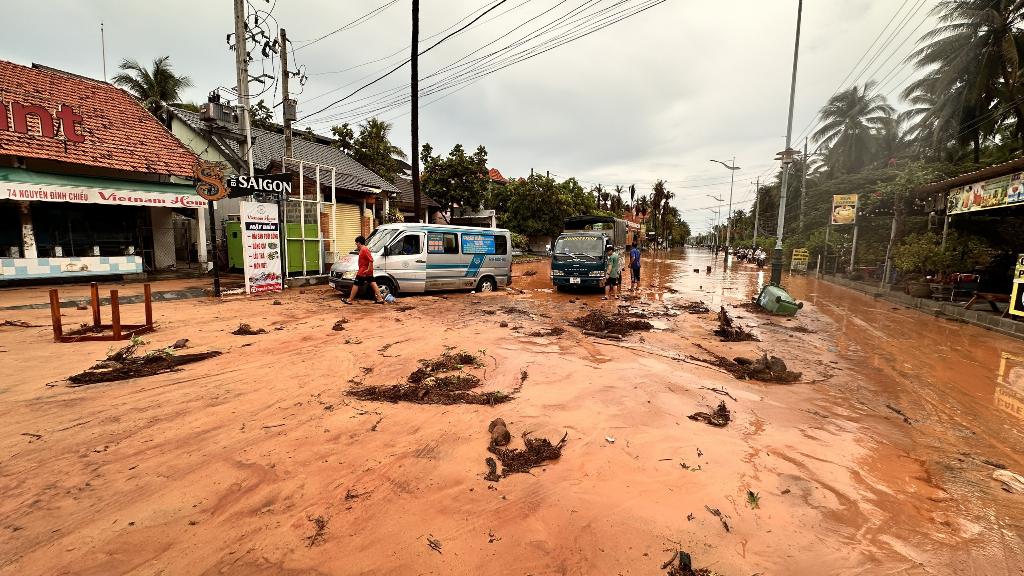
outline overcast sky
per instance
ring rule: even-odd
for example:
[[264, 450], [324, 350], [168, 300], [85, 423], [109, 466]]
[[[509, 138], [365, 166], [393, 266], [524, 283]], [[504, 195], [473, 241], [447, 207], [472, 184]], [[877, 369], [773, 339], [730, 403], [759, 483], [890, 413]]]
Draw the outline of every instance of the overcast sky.
[[[706, 194], [729, 196], [728, 170], [709, 162], [712, 158], [729, 161], [735, 154], [738, 170], [734, 205], [749, 209], [755, 177], [769, 174], [775, 153], [784, 148], [797, 0], [668, 0], [633, 17], [468, 84], [456, 84], [437, 94], [421, 97], [420, 140], [445, 153], [457, 142], [469, 149], [486, 145], [491, 165], [510, 177], [528, 175], [531, 168], [606, 186], [636, 184], [640, 193], [648, 193], [655, 179], [666, 179], [685, 218], [696, 231], [706, 230], [714, 201]], [[39, 63], [102, 79], [99, 25], [105, 22], [107, 73], [111, 77], [124, 57], [147, 62], [168, 54], [177, 70], [191, 77], [195, 86], [186, 93], [186, 100], [202, 102], [213, 87], [235, 85], [234, 60], [224, 37], [233, 30], [232, 1], [130, 2], [113, 0], [7, 2], [0, 57], [22, 64]], [[269, 10], [298, 48], [292, 67], [302, 66], [309, 79], [298, 96], [300, 117], [328, 105], [408, 57], [411, 0], [270, 0], [248, 0], [253, 8]], [[805, 2], [794, 128], [794, 148], [822, 104], [836, 89], [894, 15], [898, 25], [907, 14], [907, 22], [865, 76], [892, 78], [883, 88], [894, 102], [912, 69], [900, 63], [918, 36], [933, 24], [925, 15], [935, 0], [809, 0]], [[524, 49], [557, 34], [579, 30], [591, 19], [646, 5], [638, 0], [577, 0], [507, 0], [471, 27], [420, 58], [421, 88], [449, 75], [452, 82], [472, 76], [467, 67], [426, 80], [427, 76], [523, 25], [470, 57], [485, 56], [570, 11], [579, 10], [578, 21], [524, 45]], [[325, 134], [333, 123], [359, 123], [366, 115], [360, 104], [378, 105], [387, 90], [396, 89], [398, 99], [407, 96], [408, 67], [304, 123]], [[427, 38], [461, 21], [465, 23], [499, 0], [421, 0], [421, 37], [423, 49], [442, 37]], [[393, 142], [409, 150], [409, 105], [377, 112], [394, 123]], [[386, 4], [376, 16], [306, 47], [310, 42]], [[256, 51], [250, 73], [278, 74]], [[279, 102], [280, 90], [261, 96]], [[301, 89], [293, 79], [293, 96]]]

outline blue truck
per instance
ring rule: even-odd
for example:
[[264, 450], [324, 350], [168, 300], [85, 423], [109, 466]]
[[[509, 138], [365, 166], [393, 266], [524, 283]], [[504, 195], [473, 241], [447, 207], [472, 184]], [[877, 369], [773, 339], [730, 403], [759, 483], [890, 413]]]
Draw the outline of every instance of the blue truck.
[[607, 278], [607, 249], [609, 245], [623, 257], [627, 239], [627, 222], [621, 219], [605, 216], [577, 216], [566, 219], [563, 232], [555, 240], [551, 263], [551, 280], [556, 289], [560, 290], [570, 287], [604, 288]]

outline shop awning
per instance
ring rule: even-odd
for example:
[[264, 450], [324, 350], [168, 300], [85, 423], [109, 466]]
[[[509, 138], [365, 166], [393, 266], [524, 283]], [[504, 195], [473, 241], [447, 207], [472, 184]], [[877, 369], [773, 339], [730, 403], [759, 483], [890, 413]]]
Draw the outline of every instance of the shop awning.
[[200, 208], [206, 206], [206, 201], [196, 193], [192, 185], [151, 182], [129, 181], [43, 173], [15, 168], [0, 168], [0, 199], [31, 201], [46, 201], [179, 208]]

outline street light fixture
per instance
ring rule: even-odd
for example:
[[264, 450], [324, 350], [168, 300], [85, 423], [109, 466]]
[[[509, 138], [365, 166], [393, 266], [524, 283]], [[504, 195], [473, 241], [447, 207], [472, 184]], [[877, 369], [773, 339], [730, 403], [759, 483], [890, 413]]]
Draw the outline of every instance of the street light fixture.
[[[720, 206], [716, 206], [708, 209], [712, 209], [716, 212], [713, 230], [715, 235], [715, 246], [717, 247], [719, 244], [719, 236], [718, 232], [715, 228], [719, 227], [720, 215]], [[724, 199], [711, 194], [704, 194], [708, 197], [715, 200], [720, 203], [724, 201]]]
[[726, 164], [725, 162], [718, 160], [709, 160], [712, 162], [718, 163], [730, 170], [731, 179], [730, 184], [729, 202], [727, 216], [727, 233], [725, 245], [725, 260], [728, 261], [731, 239], [731, 228], [732, 204], [734, 181], [735, 171], [741, 169], [735, 165], [735, 155], [732, 159], [731, 164]]

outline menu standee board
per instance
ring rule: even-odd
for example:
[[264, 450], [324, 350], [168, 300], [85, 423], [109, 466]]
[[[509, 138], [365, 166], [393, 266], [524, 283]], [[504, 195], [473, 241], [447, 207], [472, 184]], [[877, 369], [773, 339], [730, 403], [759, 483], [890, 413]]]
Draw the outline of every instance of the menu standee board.
[[1019, 254], [1017, 259], [1014, 273], [1012, 290], [1009, 313], [1015, 316], [1024, 316], [1024, 254]]
[[281, 255], [283, 247], [280, 235], [280, 225], [277, 205], [272, 203], [243, 202], [239, 203], [242, 234], [245, 287], [248, 294], [282, 291], [283, 281], [281, 263]]

